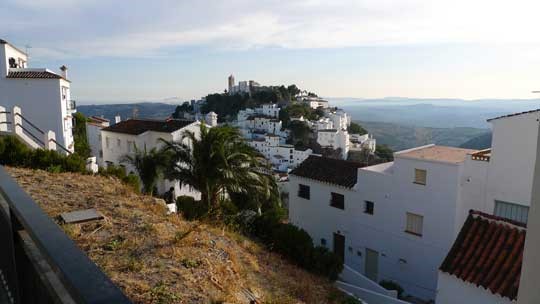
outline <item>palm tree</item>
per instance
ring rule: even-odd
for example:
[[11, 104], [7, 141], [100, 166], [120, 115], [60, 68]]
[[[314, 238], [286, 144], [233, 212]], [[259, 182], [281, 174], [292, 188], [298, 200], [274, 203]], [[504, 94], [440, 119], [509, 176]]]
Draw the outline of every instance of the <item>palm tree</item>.
[[177, 180], [184, 185], [188, 185], [201, 192], [201, 202], [207, 204], [209, 210], [218, 209], [221, 200], [230, 193], [254, 194], [261, 196], [269, 197], [277, 192], [277, 186], [272, 176], [268, 174], [268, 165], [266, 159], [253, 148], [247, 144], [236, 128], [225, 126], [210, 128], [206, 127], [203, 122], [200, 127], [200, 133], [198, 137], [194, 132], [184, 131], [181, 142], [163, 141], [165, 145], [162, 151], [169, 157], [164, 173], [165, 177], [170, 180]]
[[155, 148], [152, 148], [149, 152], [144, 146], [144, 150], [140, 150], [134, 145], [134, 153], [125, 155], [121, 158], [121, 162], [131, 164], [137, 172], [143, 184], [143, 193], [152, 195], [158, 179], [162, 173], [165, 163], [165, 159], [163, 154]]

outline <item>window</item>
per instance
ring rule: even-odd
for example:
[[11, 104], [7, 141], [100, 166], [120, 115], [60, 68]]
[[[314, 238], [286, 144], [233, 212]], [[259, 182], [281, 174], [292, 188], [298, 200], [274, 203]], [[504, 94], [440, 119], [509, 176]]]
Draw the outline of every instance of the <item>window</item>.
[[495, 207], [494, 214], [497, 216], [523, 223], [527, 224], [528, 217], [529, 207], [513, 203], [495, 200]]
[[415, 169], [415, 176], [414, 183], [422, 185], [426, 185], [427, 173], [427, 171], [422, 169]]
[[374, 214], [374, 202], [370, 201], [365, 201], [364, 204], [364, 213], [372, 215]]
[[407, 212], [406, 215], [406, 228], [405, 232], [415, 235], [420, 236], [422, 236], [423, 230], [423, 216]]
[[120, 147], [121, 145], [121, 140], [119, 139], [117, 139], [117, 146]]
[[305, 199], [310, 199], [310, 187], [306, 185], [300, 184], [299, 183], [298, 196]]
[[332, 192], [331, 195], [331, 199], [330, 206], [340, 209], [344, 209], [344, 195], [337, 193]]
[[133, 152], [134, 148], [134, 142], [132, 141], [127, 141], [127, 148], [128, 152]]
[[109, 141], [109, 137], [107, 137], [105, 138], [106, 142], [106, 148], [109, 148], [110, 146]]
[[321, 242], [320, 240], [321, 246], [324, 246], [325, 247], [327, 243], [326, 240], [327, 239], [321, 238]]
[[99, 157], [102, 158], [103, 156], [103, 151], [101, 150], [99, 150]]

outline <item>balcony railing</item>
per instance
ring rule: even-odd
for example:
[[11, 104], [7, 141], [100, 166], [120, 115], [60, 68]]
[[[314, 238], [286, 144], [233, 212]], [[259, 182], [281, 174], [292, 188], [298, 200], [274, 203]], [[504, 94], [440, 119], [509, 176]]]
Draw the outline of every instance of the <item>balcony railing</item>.
[[1, 244], [0, 257], [0, 291], [7, 295], [8, 301], [15, 304], [25, 303], [132, 303], [111, 281], [40, 208], [27, 193], [26, 194], [0, 165], [0, 240]]

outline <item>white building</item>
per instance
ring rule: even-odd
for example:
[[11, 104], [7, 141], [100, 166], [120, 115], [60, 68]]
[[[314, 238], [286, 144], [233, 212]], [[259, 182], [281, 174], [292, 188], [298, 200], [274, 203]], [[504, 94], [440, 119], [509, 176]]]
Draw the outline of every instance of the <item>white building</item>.
[[324, 148], [331, 148], [335, 150], [341, 149], [341, 153], [342, 159], [347, 159], [348, 154], [350, 147], [350, 140], [349, 135], [347, 131], [342, 129], [327, 129], [325, 130], [319, 130], [317, 133], [317, 143]]
[[342, 129], [347, 130], [349, 125], [351, 124], [351, 116], [343, 110], [342, 109], [338, 109], [334, 111], [329, 111], [325, 112], [325, 116], [329, 118], [333, 123], [333, 128], [338, 129]]
[[267, 134], [262, 138], [249, 141], [247, 142], [267, 158], [275, 171], [286, 172], [296, 167], [306, 159], [313, 151], [310, 149], [296, 149], [291, 145], [287, 145], [282, 142], [282, 138], [272, 134]]
[[318, 97], [309, 96], [305, 95], [301, 95], [303, 96], [298, 96], [296, 97], [298, 101], [309, 106], [314, 109], [321, 108], [328, 108], [329, 104], [328, 101]]
[[[481, 304], [508, 304], [515, 303], [520, 289], [520, 278], [522, 266], [522, 260], [527, 230], [523, 224], [519, 224], [513, 221], [476, 211], [471, 211], [456, 240], [441, 266], [439, 271], [436, 304], [468, 303]], [[540, 297], [535, 300], [523, 303], [539, 303]], [[537, 289], [537, 280], [531, 289]]]
[[[289, 220], [307, 231], [315, 241], [343, 253], [345, 264], [376, 282], [383, 280], [396, 281], [409, 293], [424, 299], [435, 299], [438, 267], [450, 248], [455, 236], [454, 232], [462, 225], [456, 220], [460, 205], [459, 198], [460, 174], [467, 154], [475, 151], [431, 145], [396, 153], [394, 162], [363, 168], [358, 163], [314, 157], [309, 158], [290, 174]], [[302, 189], [311, 193], [307, 198], [301, 194]], [[342, 248], [334, 248], [337, 240]]]
[[[54, 72], [44, 68], [29, 68], [28, 57], [26, 53], [5, 41], [0, 39], [0, 106], [11, 109], [15, 106], [21, 107], [24, 118], [44, 132], [50, 130], [55, 133], [56, 141], [68, 150], [74, 152], [74, 141], [72, 132], [73, 124], [72, 114], [76, 112], [75, 103], [71, 98], [70, 85], [67, 75], [67, 69], [64, 65], [59, 73]], [[29, 132], [38, 138], [42, 137], [39, 130], [32, 128]]]
[[471, 209], [521, 223], [527, 223], [532, 190], [537, 147], [539, 110], [498, 117], [490, 120], [493, 126], [492, 149], [479, 151], [429, 145], [395, 153], [395, 161], [358, 169], [359, 165], [355, 163], [310, 157], [290, 174], [290, 207], [289, 214], [291, 222], [305, 229], [316, 240], [343, 254], [345, 264], [376, 281], [389, 280], [398, 282], [409, 294], [426, 299], [434, 299], [437, 293], [438, 269], [449, 252]]
[[[136, 173], [135, 169], [129, 165], [121, 162], [124, 155], [135, 152], [135, 147], [140, 150], [147, 149], [158, 148], [162, 147], [161, 139], [169, 141], [181, 141], [183, 137], [183, 132], [187, 130], [195, 133], [196, 135], [200, 133], [200, 122], [196, 121], [180, 120], [171, 119], [163, 121], [155, 120], [130, 119], [118, 123], [106, 128], [102, 129], [101, 133], [103, 156], [103, 162], [107, 165], [112, 164], [125, 166], [128, 173], [132, 172]], [[157, 185], [158, 193], [163, 193], [171, 187], [175, 187], [175, 196], [188, 195], [200, 200], [200, 193], [193, 189], [187, 186], [182, 186], [178, 181], [172, 182], [165, 180], [160, 180]]]
[[91, 156], [95, 156], [98, 166], [104, 166], [102, 145], [101, 132], [102, 129], [110, 126], [110, 121], [101, 117], [93, 116], [87, 118], [86, 126], [86, 130], [87, 140], [91, 150]]
[[372, 135], [368, 134], [361, 135], [357, 134], [350, 134], [349, 139], [350, 137], [350, 151], [361, 151], [367, 149], [370, 153], [374, 153], [376, 149], [376, 140]]

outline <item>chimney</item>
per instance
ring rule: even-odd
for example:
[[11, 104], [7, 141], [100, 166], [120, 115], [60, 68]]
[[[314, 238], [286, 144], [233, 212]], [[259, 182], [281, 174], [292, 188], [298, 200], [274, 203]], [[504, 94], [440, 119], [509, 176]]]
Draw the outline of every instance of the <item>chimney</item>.
[[119, 114], [118, 113], [115, 117], [115, 124], [119, 123], [120, 121], [121, 123], [121, 118]]
[[64, 65], [63, 64], [60, 68], [61, 72], [61, 76], [65, 79], [67, 79], [67, 75], [68, 77], [67, 72], [68, 68]]

